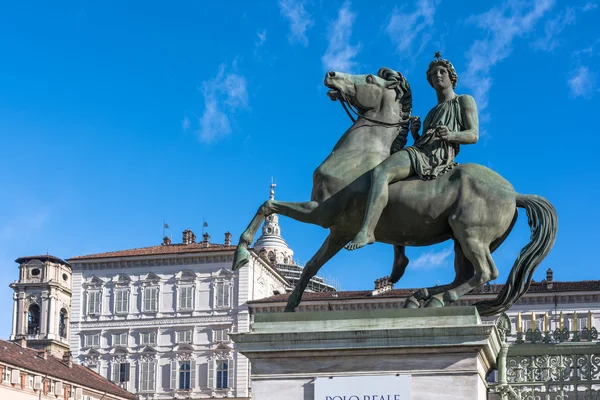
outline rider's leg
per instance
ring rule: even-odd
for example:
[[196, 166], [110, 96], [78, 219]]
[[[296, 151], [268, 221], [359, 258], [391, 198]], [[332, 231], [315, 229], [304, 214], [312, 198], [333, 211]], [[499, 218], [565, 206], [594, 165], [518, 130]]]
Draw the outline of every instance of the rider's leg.
[[345, 247], [349, 250], [353, 250], [375, 242], [374, 232], [375, 228], [384, 209], [388, 201], [388, 187], [390, 183], [405, 179], [414, 174], [414, 170], [409, 156], [407, 151], [400, 151], [393, 154], [373, 169], [371, 184], [366, 206], [366, 211], [361, 229], [352, 241]]

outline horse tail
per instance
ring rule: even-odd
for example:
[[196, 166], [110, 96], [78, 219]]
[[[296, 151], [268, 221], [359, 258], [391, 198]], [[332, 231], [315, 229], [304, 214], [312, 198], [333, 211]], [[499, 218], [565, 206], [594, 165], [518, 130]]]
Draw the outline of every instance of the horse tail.
[[558, 217], [555, 209], [549, 201], [537, 195], [528, 195], [516, 194], [516, 206], [525, 209], [531, 231], [530, 241], [520, 252], [510, 272], [506, 283], [495, 300], [482, 301], [474, 304], [482, 316], [494, 315], [507, 310], [529, 289], [534, 271], [547, 255], [553, 246], [556, 238], [558, 226]]

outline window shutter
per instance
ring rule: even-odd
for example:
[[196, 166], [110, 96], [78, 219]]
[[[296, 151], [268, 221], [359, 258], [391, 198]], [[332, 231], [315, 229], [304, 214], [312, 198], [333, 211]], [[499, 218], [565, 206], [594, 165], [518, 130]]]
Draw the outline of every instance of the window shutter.
[[191, 360], [190, 365], [190, 388], [193, 389], [197, 386], [196, 381], [196, 362], [195, 360]]
[[76, 388], [75, 391], [75, 400], [82, 400], [82, 388]]
[[177, 371], [178, 363], [177, 361], [171, 361], [171, 389], [173, 390], [177, 390], [178, 388], [178, 375]]
[[231, 360], [228, 360], [228, 388], [232, 388], [234, 387], [235, 367], [235, 362], [233, 359], [229, 359]]
[[111, 381], [116, 383], [119, 382], [119, 378], [120, 364], [118, 363], [113, 363], [112, 366], [112, 377]]
[[11, 372], [11, 384], [19, 384], [20, 382], [20, 371], [16, 369], [13, 369]]
[[54, 386], [54, 395], [57, 396], [62, 396], [63, 394], [63, 383], [61, 382], [56, 382]]
[[41, 390], [42, 388], [42, 377], [40, 376], [36, 376], [34, 377], [34, 381], [33, 388], [36, 390]]
[[129, 382], [130, 378], [130, 372], [131, 368], [130, 363], [125, 363], [125, 382]]
[[208, 363], [208, 370], [207, 387], [210, 388], [215, 388], [215, 361], [213, 360], [209, 360]]

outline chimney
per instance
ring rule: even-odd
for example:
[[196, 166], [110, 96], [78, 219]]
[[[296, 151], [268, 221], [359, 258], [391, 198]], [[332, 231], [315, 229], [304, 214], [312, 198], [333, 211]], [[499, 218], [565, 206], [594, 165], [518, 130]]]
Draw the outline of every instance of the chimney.
[[163, 239], [162, 245], [170, 245], [171, 243], [171, 239], [167, 236], [166, 235]]
[[375, 284], [375, 288], [373, 292], [372, 291], [372, 296], [375, 296], [393, 289], [393, 285], [389, 280], [389, 276], [384, 276], [386, 277], [376, 279], [374, 283]]
[[37, 356], [42, 359], [47, 360], [47, 349], [44, 348], [44, 349], [38, 351]]
[[182, 239], [182, 243], [188, 245], [186, 244], [191, 244], [196, 242], [196, 237], [194, 233], [189, 228], [184, 231], [183, 230]]
[[231, 240], [232, 234], [230, 232], [226, 232], [225, 234], [225, 238], [224, 245], [227, 246], [231, 246]]
[[66, 351], [63, 355], [62, 360], [62, 362], [70, 368], [72, 368], [72, 358], [71, 353], [70, 351]]
[[202, 243], [207, 247], [211, 246], [210, 245], [210, 235], [208, 233], [204, 233], [203, 235], [203, 239]]
[[546, 281], [548, 282], [552, 282], [553, 280], [553, 273], [552, 269], [549, 268], [546, 272]]
[[14, 341], [14, 343], [18, 345], [23, 348], [26, 348], [27, 346], [27, 342], [24, 335], [19, 335]]

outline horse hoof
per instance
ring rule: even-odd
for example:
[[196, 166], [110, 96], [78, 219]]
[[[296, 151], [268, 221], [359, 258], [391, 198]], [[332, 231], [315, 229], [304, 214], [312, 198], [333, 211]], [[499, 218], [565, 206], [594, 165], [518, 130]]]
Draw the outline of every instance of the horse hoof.
[[426, 308], [439, 308], [444, 307], [444, 303], [443, 300], [440, 299], [434, 296], [430, 298], [425, 305]]
[[237, 270], [248, 264], [250, 256], [250, 255], [249, 251], [245, 248], [241, 247], [238, 247], [235, 252], [234, 254], [234, 258], [232, 266], [232, 270]]
[[418, 299], [421, 300], [425, 300], [430, 298], [432, 296], [430, 296], [427, 288], [424, 288], [420, 289], [412, 295], [414, 296]]
[[407, 298], [404, 304], [404, 308], [420, 308], [420, 304], [418, 300], [413, 296], [411, 296]]

